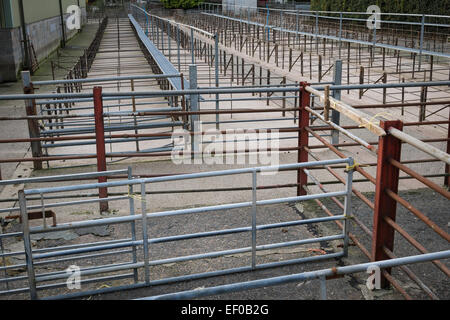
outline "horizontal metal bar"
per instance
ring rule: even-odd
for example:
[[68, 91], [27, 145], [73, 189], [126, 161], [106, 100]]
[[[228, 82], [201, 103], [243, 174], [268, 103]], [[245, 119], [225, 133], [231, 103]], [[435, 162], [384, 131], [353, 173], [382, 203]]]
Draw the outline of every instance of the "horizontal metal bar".
[[65, 186], [46, 188], [24, 190], [25, 195], [71, 191], [80, 190], [94, 189], [102, 187], [113, 187], [140, 184], [191, 179], [212, 177], [250, 173], [255, 172], [272, 172], [280, 170], [284, 170], [306, 168], [329, 165], [346, 163], [350, 163], [351, 158], [344, 158], [342, 159], [337, 159], [300, 163], [288, 164], [284, 164], [276, 166], [257, 167], [251, 168], [231, 169], [227, 170], [203, 172], [194, 173], [150, 178], [128, 180], [103, 183], [99, 183], [79, 185]]
[[[252, 230], [250, 226], [248, 227], [243, 227], [231, 229], [216, 230], [212, 231], [191, 234], [187, 234], [149, 239], [149, 244], [163, 243], [166, 242], [184, 240], [197, 238], [214, 236], [231, 234], [244, 232], [248, 232]], [[324, 222], [342, 220], [346, 218], [342, 215], [338, 216], [326, 217], [292, 221], [271, 224], [261, 225], [256, 226], [256, 230], [266, 230], [276, 228], [318, 223]]]
[[[299, 88], [279, 87], [255, 88], [230, 88], [222, 89], [220, 88], [204, 89], [167, 90], [165, 91], [142, 91], [120, 92], [101, 92], [105, 100], [120, 100], [135, 97], [139, 98], [160, 97], [189, 95], [224, 94], [266, 93], [269, 92], [296, 92]], [[344, 90], [367, 89], [392, 88], [413, 87], [446, 86], [450, 85], [450, 81], [431, 81], [429, 82], [415, 82], [376, 84], [335, 85], [330, 85], [330, 90]], [[43, 94], [22, 94], [0, 95], [0, 100], [21, 100], [36, 99], [87, 98], [90, 99], [81, 101], [92, 101], [93, 93], [45, 93]], [[51, 100], [43, 102], [36, 101], [36, 104], [50, 104], [55, 102]], [[312, 86], [317, 90], [324, 90], [324, 86]], [[61, 100], [61, 103], [70, 102], [67, 100]]]
[[[184, 281], [188, 281], [237, 273], [250, 271], [252, 270], [251, 266], [243, 266], [245, 267], [240, 267], [194, 274], [173, 277], [150, 281], [148, 284], [143, 282], [127, 285], [86, 291], [82, 292], [72, 293], [50, 297], [44, 297], [43, 300], [64, 299], [68, 299], [105, 293], [123, 290], [147, 287], [148, 286], [154, 286]], [[259, 265], [255, 266], [257, 270], [292, 264], [304, 263], [342, 257], [342, 253], [335, 253], [323, 255], [289, 260], [285, 261]]]
[[[137, 268], [143, 267], [144, 263], [128, 263], [124, 264], [105, 267], [101, 267], [93, 269], [85, 270], [80, 270], [80, 276], [82, 277], [95, 274], [102, 273], [106, 273]], [[36, 275], [36, 282], [52, 281], [50, 280], [64, 279], [71, 276], [64, 271], [62, 272], [64, 273], [45, 275]]]
[[80, 256], [68, 257], [64, 258], [60, 258], [53, 260], [48, 260], [36, 262], [32, 263], [36, 266], [48, 264], [59, 263], [67, 261], [77, 260], [84, 259], [89, 259], [113, 255], [117, 255], [132, 253], [133, 251], [129, 249], [125, 250], [113, 251], [110, 252], [102, 253], [91, 254]]
[[69, 79], [55, 80], [35, 81], [31, 82], [35, 85], [49, 85], [59, 84], [82, 83], [102, 82], [115, 81], [146, 79], [162, 79], [176, 77], [180, 77], [182, 74], [152, 74], [150, 75], [137, 75], [121, 76], [111, 77], [91, 78]]
[[[49, 228], [36, 227], [30, 228], [30, 233], [41, 233], [55, 231], [68, 230], [74, 228], [79, 228], [111, 224], [125, 223], [137, 220], [142, 218], [142, 214], [137, 215], [107, 218], [99, 220], [94, 220], [76, 221], [69, 224], [62, 224]], [[226, 210], [238, 208], [248, 207], [252, 206], [252, 202], [244, 202], [240, 203], [236, 203], [203, 207], [197, 208], [192, 208], [175, 210], [159, 212], [149, 213], [147, 218], [166, 216], [190, 214], [207, 212], [221, 210]], [[310, 195], [301, 196], [257, 201], [257, 205], [266, 205], [287, 202], [302, 201], [323, 198], [341, 196], [345, 196], [347, 191], [342, 191], [340, 192], [332, 192]]]
[[67, 180], [92, 178], [106, 176], [110, 176], [127, 173], [129, 170], [123, 169], [121, 170], [113, 170], [101, 172], [79, 173], [71, 174], [67, 175], [49, 176], [42, 177], [24, 178], [15, 179], [7, 180], [0, 180], [0, 185], [18, 184], [33, 183], [44, 182], [65, 181]]
[[182, 299], [190, 299], [225, 293], [254, 289], [270, 286], [279, 285], [295, 282], [301, 282], [309, 280], [318, 279], [319, 277], [328, 276], [342, 275], [367, 271], [369, 267], [377, 266], [380, 268], [386, 268], [415, 263], [425, 262], [433, 260], [444, 259], [450, 258], [450, 250], [438, 252], [387, 260], [377, 261], [361, 264], [325, 269], [297, 274], [269, 278], [225, 285], [207, 288], [174, 293], [142, 298], [136, 300]]
[[[134, 273], [128, 273], [126, 274], [122, 274], [109, 276], [101, 277], [86, 279], [81, 279], [80, 281], [80, 285], [85, 284], [97, 282], [104, 282], [114, 280], [128, 279], [134, 276]], [[67, 287], [67, 282], [62, 282], [64, 283], [59, 283], [43, 285], [39, 286], [36, 287], [37, 290], [45, 290], [58, 288], [63, 287]]]
[[[84, 204], [95, 203], [105, 201], [116, 201], [121, 200], [128, 199], [128, 195], [122, 195], [124, 196], [120, 196], [103, 198], [90, 199], [73, 201], [69, 202], [64, 202], [45, 204], [44, 206], [40, 205], [27, 206], [27, 209], [31, 209], [52, 208], [56, 207], [69, 206], [79, 204]], [[12, 208], [8, 208], [0, 209], [0, 213], [9, 212], [20, 212], [20, 207], [14, 207]]]
[[[182, 126], [184, 122], [180, 121], [169, 121], [165, 122], [157, 122], [149, 124], [139, 124], [134, 126], [132, 125], [113, 125], [104, 127], [104, 132], [113, 132], [130, 130], [141, 129], [158, 128]], [[46, 130], [41, 132], [41, 136], [48, 136], [54, 134], [78, 134], [95, 133], [95, 126], [90, 127], [85, 127], [66, 129], [60, 129]]]

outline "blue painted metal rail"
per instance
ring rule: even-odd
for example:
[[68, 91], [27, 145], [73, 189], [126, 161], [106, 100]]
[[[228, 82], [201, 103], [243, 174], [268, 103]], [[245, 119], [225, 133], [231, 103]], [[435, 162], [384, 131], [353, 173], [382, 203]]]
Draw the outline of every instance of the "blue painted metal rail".
[[[158, 48], [154, 44], [146, 35], [144, 31], [136, 20], [130, 13], [128, 16], [140, 40], [146, 48], [158, 66], [161, 71], [164, 75], [178, 75], [179, 72]], [[182, 89], [181, 81], [181, 77], [171, 77], [167, 79], [176, 91]], [[189, 82], [183, 79], [184, 83], [184, 88], [189, 88]]]

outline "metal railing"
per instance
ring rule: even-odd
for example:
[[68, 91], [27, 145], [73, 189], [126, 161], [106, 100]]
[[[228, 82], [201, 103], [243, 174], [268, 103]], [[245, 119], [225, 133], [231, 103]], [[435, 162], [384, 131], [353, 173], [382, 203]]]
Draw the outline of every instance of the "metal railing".
[[392, 259], [386, 260], [333, 268], [295, 274], [290, 275], [236, 283], [213, 287], [203, 288], [192, 290], [146, 297], [137, 299], [138, 300], [160, 300], [183, 299], [192, 299], [209, 296], [255, 289], [285, 284], [295, 282], [303, 282], [311, 280], [319, 279], [320, 283], [320, 300], [327, 300], [326, 281], [330, 278], [361, 272], [366, 272], [370, 268], [377, 267], [381, 269], [407, 265], [435, 260], [450, 258], [450, 250], [438, 252]]
[[[425, 36], [426, 32], [425, 28], [429, 27], [450, 28], [450, 17], [442, 15], [408, 14], [394, 13], [380, 13], [378, 18], [373, 13], [363, 12], [344, 12], [322, 11], [288, 10], [269, 8], [258, 8], [238, 5], [232, 6], [232, 10], [221, 4], [207, 3], [203, 3], [199, 9], [205, 14], [210, 14], [224, 17], [229, 16], [228, 19], [238, 19], [243, 22], [252, 23], [263, 20], [260, 24], [268, 29], [277, 30], [311, 36], [315, 38], [322, 38], [362, 44], [376, 47], [393, 49], [416, 53], [420, 55], [431, 55], [449, 58], [449, 54], [446, 52], [447, 44], [443, 42], [441, 50], [425, 50]], [[390, 25], [388, 26], [413, 27], [418, 29], [413, 39], [416, 40], [417, 45], [407, 46], [407, 39], [404, 46], [383, 43], [383, 38], [377, 35], [377, 29], [370, 30], [366, 28], [362, 33], [370, 35], [371, 40], [367, 41], [345, 37], [344, 31], [350, 30], [355, 27], [353, 23], [366, 26], [367, 19], [375, 17], [374, 23], [381, 23]], [[319, 31], [319, 25], [334, 23], [336, 28], [333, 28], [332, 34]], [[398, 18], [408, 17], [417, 21], [402, 21]], [[312, 30], [309, 32], [300, 31], [307, 28]], [[442, 32], [441, 37], [445, 40], [445, 32]], [[440, 21], [438, 24], [431, 21], [436, 20]], [[269, 21], [274, 24], [270, 26]]]
[[[7, 252], [5, 249], [5, 240], [18, 237], [23, 239], [23, 231], [16, 232], [0, 233], [0, 273], [4, 276], [0, 278], [0, 283], [4, 284], [5, 290], [0, 291], [0, 295], [7, 295], [16, 293], [27, 292], [29, 288], [15, 288], [15, 283], [26, 280], [26, 276], [8, 276], [8, 272], [16, 273], [26, 267], [26, 263], [14, 263], [6, 261], [9, 259], [20, 259], [26, 255], [25, 251], [19, 251]], [[73, 174], [14, 179], [0, 181], [0, 186], [28, 184], [45, 184], [53, 182], [65, 182], [95, 179], [107, 177], [111, 178], [115, 177], [119, 177], [123, 174], [131, 178], [132, 174], [131, 166], [127, 169], [115, 170], [100, 172], [77, 173]], [[25, 208], [27, 212], [27, 221], [32, 210], [36, 210], [33, 215], [41, 213], [37, 218], [42, 220], [44, 228], [48, 228], [47, 220], [49, 217], [46, 209], [55, 208], [77, 204], [79, 205], [99, 202], [95, 199], [90, 199], [68, 202], [59, 202], [51, 204], [43, 204], [47, 200], [57, 198], [51, 195], [47, 197], [40, 193], [36, 198], [28, 198], [28, 201], [40, 201], [40, 205], [30, 205]], [[21, 212], [21, 207], [15, 207], [4, 208], [0, 209], [0, 213], [12, 213]], [[53, 212], [53, 226], [57, 226], [57, 214]], [[5, 221], [17, 219], [16, 216], [7, 215], [4, 219]], [[90, 246], [90, 244], [71, 245], [71, 248]], [[37, 252], [45, 252], [55, 250], [51, 248], [45, 249], [37, 249]], [[36, 265], [46, 265], [48, 262], [41, 262]], [[20, 214], [19, 218], [22, 223], [21, 215]], [[16, 202], [16, 198], [12, 201]], [[118, 241], [111, 241], [114, 243]]]
[[[58, 271], [43, 273], [38, 273], [42, 264], [46, 265], [107, 255], [132, 254], [132, 261], [126, 260], [115, 264], [101, 265], [81, 269], [82, 284], [102, 280], [106, 277], [93, 278], [87, 276], [131, 270], [132, 273], [109, 275], [108, 279], [134, 278], [134, 283], [116, 288], [121, 289], [160, 284], [274, 267], [290, 264], [316, 261], [347, 256], [348, 246], [348, 220], [351, 215], [352, 170], [347, 170], [347, 179], [344, 190], [299, 196], [257, 200], [257, 174], [280, 170], [284, 171], [288, 170], [301, 171], [307, 168], [338, 164], [347, 164], [350, 168], [354, 164], [352, 158], [281, 165], [277, 166], [246, 168], [140, 179], [132, 179], [110, 182], [32, 189], [19, 192], [24, 244], [25, 252], [3, 253], [2, 257], [18, 254], [26, 255], [26, 264], [28, 276], [0, 279], [1, 283], [15, 280], [28, 280], [28, 288], [17, 288], [1, 292], [5, 294], [29, 291], [32, 299], [38, 298], [38, 291], [65, 286], [65, 282], [37, 285], [43, 282], [66, 279], [70, 276], [63, 267]], [[149, 213], [146, 207], [146, 186], [152, 183], [225, 176], [251, 174], [252, 201]], [[30, 227], [27, 212], [27, 197], [34, 195], [41, 195], [72, 191], [80, 192], [84, 190], [123, 186], [128, 188], [128, 192], [121, 196], [89, 199], [89, 202], [115, 201], [128, 199], [130, 215], [93, 220], [78, 221], [50, 226]], [[249, 226], [227, 229], [210, 230], [203, 232], [173, 235], [155, 238], [149, 238], [150, 231], [154, 226], [155, 218], [230, 210], [237, 208], [250, 208], [251, 222]], [[288, 203], [339, 196], [345, 197], [345, 210], [342, 214], [331, 217], [294, 220], [267, 224], [258, 224], [258, 207], [266, 205]], [[122, 223], [130, 224], [130, 238], [77, 245], [65, 245], [48, 248], [33, 249], [31, 245], [31, 235], [96, 226], [102, 226]], [[150, 259], [151, 245], [161, 243], [243, 233], [250, 233], [251, 246], [155, 260]], [[228, 269], [151, 280], [151, 267], [163, 264], [226, 256], [238, 253], [251, 253], [251, 265]], [[322, 237], [274, 243], [257, 244], [257, 232], [262, 230], [327, 222], [329, 221], [342, 221], [345, 226], [342, 233]], [[335, 240], [342, 240], [342, 251], [317, 256], [291, 259], [267, 263], [258, 263], [256, 255], [257, 251]], [[43, 198], [40, 207], [43, 211], [48, 207], [78, 205], [84, 201], [69, 201], [62, 203], [45, 203]], [[81, 296], [105, 291], [101, 289], [92, 291], [82, 291], [75, 294]], [[143, 260], [137, 261], [137, 247], [142, 247]], [[136, 230], [138, 222], [142, 231], [142, 238], [138, 240]], [[136, 215], [134, 202], [140, 202], [141, 213]], [[138, 280], [138, 272], [141, 268], [143, 273], [144, 282]], [[140, 185], [140, 192], [132, 192], [135, 185]], [[67, 296], [61, 295], [54, 298], [63, 298]], [[126, 249], [118, 252], [114, 249]], [[8, 233], [1, 236], [8, 237]], [[13, 267], [5, 266], [4, 269]]]

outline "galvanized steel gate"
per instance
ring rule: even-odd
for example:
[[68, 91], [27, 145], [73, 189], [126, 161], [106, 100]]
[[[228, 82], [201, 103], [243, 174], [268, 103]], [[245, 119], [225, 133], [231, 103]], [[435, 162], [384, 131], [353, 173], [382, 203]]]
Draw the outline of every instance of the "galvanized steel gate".
[[[353, 158], [342, 159], [280, 165], [280, 166], [248, 168], [187, 174], [141, 179], [133, 179], [129, 171], [129, 179], [111, 182], [73, 185], [23, 190], [19, 195], [23, 231], [24, 251], [14, 253], [26, 255], [27, 276], [20, 277], [28, 279], [29, 288], [10, 289], [2, 293], [24, 292], [29, 290], [31, 299], [37, 299], [41, 291], [66, 286], [66, 280], [72, 275], [66, 271], [66, 264], [61, 270], [44, 273], [40, 272], [39, 267], [44, 264], [54, 264], [91, 259], [109, 255], [131, 254], [131, 260], [126, 259], [119, 263], [98, 265], [80, 269], [81, 285], [94, 282], [132, 278], [133, 284], [95, 290], [81, 291], [73, 294], [52, 296], [52, 298], [76, 297], [111, 291], [163, 284], [280, 266], [347, 256], [348, 238], [348, 218], [350, 214], [350, 197], [352, 190], [352, 170], [348, 170], [345, 189], [340, 191], [264, 200], [257, 200], [256, 194], [257, 186], [257, 175], [262, 172], [285, 170], [301, 171], [307, 168], [338, 164], [353, 165]], [[251, 175], [252, 193], [252, 201], [157, 212], [149, 212], [146, 208], [146, 187], [157, 182], [228, 176], [230, 175]], [[236, 208], [251, 208], [251, 225], [245, 227], [213, 230], [198, 233], [182, 234], [153, 238], [149, 234], [150, 228], [149, 223], [155, 218], [226, 210]], [[79, 221], [51, 226], [46, 225], [30, 227], [27, 212], [30, 208], [27, 204], [27, 199], [34, 195], [42, 197], [41, 208], [43, 212], [48, 208], [75, 205], [94, 202], [128, 200], [129, 204], [129, 215], [92, 220]], [[330, 217], [294, 220], [278, 223], [258, 224], [257, 216], [258, 206], [294, 202], [341, 196], [345, 197], [345, 209], [343, 214]], [[251, 246], [155, 260], [150, 258], [152, 244], [218, 236], [248, 232], [251, 239]], [[31, 234], [45, 233], [114, 224], [130, 224], [130, 237], [105, 241], [66, 245], [35, 249], [31, 244]], [[251, 253], [251, 264], [247, 266], [152, 280], [151, 267], [169, 263], [224, 256], [238, 253]], [[296, 226], [342, 220], [344, 227], [342, 233], [322, 237], [258, 245], [256, 236], [258, 231], [291, 226]], [[298, 258], [261, 264], [257, 262], [256, 251], [335, 240], [343, 240], [342, 251], [316, 256]], [[128, 187], [128, 193], [121, 196], [110, 196], [106, 198], [49, 203], [44, 203], [44, 195], [72, 191], [80, 192], [105, 187], [112, 188], [123, 186]], [[135, 205], [139, 201], [141, 208], [139, 213], [135, 212]], [[140, 185], [140, 193], [133, 190], [135, 185]], [[143, 272], [143, 281], [139, 281], [138, 272]], [[21, 279], [3, 278], [2, 282]], [[88, 277], [100, 274], [109, 275], [93, 278]], [[143, 258], [139, 259], [137, 254], [140, 249]], [[141, 235], [137, 235], [137, 229], [141, 229]]]

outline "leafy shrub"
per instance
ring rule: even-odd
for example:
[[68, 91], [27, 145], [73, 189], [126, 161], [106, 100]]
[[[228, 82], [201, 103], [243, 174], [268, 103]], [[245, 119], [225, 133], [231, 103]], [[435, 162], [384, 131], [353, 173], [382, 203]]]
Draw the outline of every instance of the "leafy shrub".
[[161, 1], [165, 8], [172, 9], [188, 9], [196, 7], [201, 3], [203, 3], [203, 0], [161, 0]]

